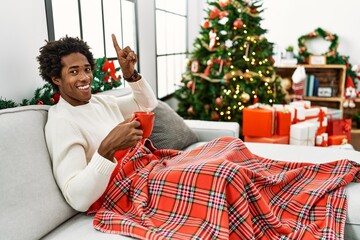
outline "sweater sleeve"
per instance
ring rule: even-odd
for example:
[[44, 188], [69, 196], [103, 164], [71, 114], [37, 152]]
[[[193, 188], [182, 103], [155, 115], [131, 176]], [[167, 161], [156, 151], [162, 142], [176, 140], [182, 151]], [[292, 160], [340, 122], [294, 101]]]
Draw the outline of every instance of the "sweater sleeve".
[[152, 111], [158, 104], [157, 99], [151, 87], [148, 83], [144, 77], [138, 81], [128, 83], [132, 90], [133, 94], [123, 97], [119, 98], [117, 103], [125, 119], [130, 117], [134, 111]]
[[69, 121], [63, 120], [63, 121], [51, 122], [46, 125], [46, 138], [49, 150], [53, 163], [53, 169], [55, 178], [67, 202], [76, 210], [83, 212], [87, 211], [90, 206], [102, 195], [106, 188], [112, 173], [117, 164], [102, 157], [96, 151], [93, 155], [89, 163], [87, 163], [85, 152], [87, 145], [80, 132]]

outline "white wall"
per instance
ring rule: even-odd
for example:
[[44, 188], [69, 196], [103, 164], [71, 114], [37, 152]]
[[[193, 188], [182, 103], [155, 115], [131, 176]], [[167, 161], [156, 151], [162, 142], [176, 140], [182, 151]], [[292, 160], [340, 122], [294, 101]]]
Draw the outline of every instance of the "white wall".
[[1, 19], [0, 24], [0, 30], [1, 34], [0, 43], [0, 97], [19, 102], [24, 98], [31, 98], [35, 89], [46, 83], [40, 79], [38, 72], [38, 66], [36, 60], [36, 56], [38, 55], [40, 46], [44, 45], [47, 34], [46, 17], [45, 13], [44, 0], [16, 0], [14, 1], [1, 1], [0, 14]]
[[[0, 24], [1, 37], [0, 42], [0, 97], [20, 102], [24, 98], [31, 98], [35, 89], [42, 86], [44, 82], [39, 76], [36, 58], [39, 52], [39, 48], [44, 45], [47, 34], [46, 18], [44, 0], [6, 0], [1, 2], [0, 15], [1, 19]], [[261, 25], [269, 31], [266, 36], [270, 41], [284, 46], [291, 45], [297, 46], [298, 37], [311, 31], [318, 27], [322, 27], [332, 33], [338, 34], [340, 39], [339, 54], [350, 56], [350, 63], [355, 64], [360, 64], [360, 46], [357, 42], [360, 37], [360, 32], [357, 25], [360, 21], [360, 15], [356, 12], [360, 7], [360, 1], [354, 0], [349, 0], [343, 3], [335, 0], [319, 0], [315, 1], [305, 0], [263, 0], [265, 11], [263, 15], [264, 19]], [[139, 20], [139, 52], [141, 73], [146, 76], [154, 90], [156, 89], [155, 48], [155, 30], [151, 27], [154, 22], [154, 0], [138, 0]], [[194, 38], [198, 35], [200, 25], [204, 16], [203, 9], [207, 7], [206, 0], [189, 0], [189, 47], [191, 51]]]
[[[335, 0], [279, 0], [265, 0], [263, 6], [265, 10], [263, 14], [263, 27], [268, 30], [267, 37], [269, 41], [278, 44], [284, 48], [289, 45], [293, 45], [297, 51], [298, 47], [297, 41], [300, 36], [307, 34], [319, 27], [333, 34], [337, 34], [339, 38], [339, 44], [338, 51], [340, 55], [350, 56], [349, 60], [352, 65], [360, 64], [360, 46], [359, 41], [360, 37], [360, 33], [358, 25], [360, 22], [360, 15], [358, 12], [360, 8], [360, 1], [356, 0], [341, 1]], [[323, 40], [319, 38], [315, 42], [307, 41], [310, 52], [320, 54], [326, 52], [330, 43], [331, 42]], [[319, 49], [314, 49], [319, 46]]]

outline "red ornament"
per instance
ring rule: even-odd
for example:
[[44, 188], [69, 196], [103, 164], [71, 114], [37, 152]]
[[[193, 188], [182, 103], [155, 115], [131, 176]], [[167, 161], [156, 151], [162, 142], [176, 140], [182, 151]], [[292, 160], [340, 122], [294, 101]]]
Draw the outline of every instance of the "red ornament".
[[221, 20], [224, 16], [225, 17], [229, 15], [229, 12], [227, 11], [222, 11], [219, 13], [219, 17]]
[[192, 106], [190, 106], [187, 110], [188, 114], [192, 115], [193, 113], [194, 115], [194, 111]]
[[204, 108], [207, 112], [210, 108], [210, 105], [209, 104], [205, 104], [204, 107]]
[[214, 120], [219, 120], [220, 117], [218, 113], [217, 112], [213, 112], [211, 115], [211, 119]]
[[233, 22], [233, 26], [239, 29], [242, 28], [243, 24], [242, 20], [240, 19], [238, 19]]
[[53, 97], [54, 99], [54, 104], [58, 103], [58, 102], [60, 98], [60, 94], [59, 93], [55, 93]]
[[194, 88], [193, 87], [193, 81], [189, 81], [187, 84], [187, 88], [190, 89]]
[[217, 7], [213, 6], [210, 11], [209, 16], [210, 19], [214, 19], [219, 17], [220, 11]]
[[43, 101], [39, 100], [37, 103], [37, 105], [43, 105], [44, 104]]
[[220, 0], [219, 3], [220, 7], [223, 8], [230, 4], [231, 0]]
[[221, 97], [217, 97], [215, 101], [215, 103], [217, 106], [221, 106], [222, 104], [223, 99]]
[[202, 25], [204, 28], [208, 28], [212, 25], [211, 24], [209, 20], [205, 20]]

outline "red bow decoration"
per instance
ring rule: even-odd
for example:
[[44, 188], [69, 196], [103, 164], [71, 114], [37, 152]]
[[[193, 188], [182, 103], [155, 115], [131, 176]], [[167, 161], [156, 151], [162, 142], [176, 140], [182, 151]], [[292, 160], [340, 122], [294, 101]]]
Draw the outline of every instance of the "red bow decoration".
[[351, 131], [351, 127], [349, 123], [348, 125], [347, 121], [343, 126], [343, 132], [346, 133], [350, 131]]
[[318, 120], [320, 123], [320, 125], [318, 129], [317, 130], [317, 135], [321, 134], [326, 132], [326, 127], [323, 126], [323, 122], [326, 116], [326, 114], [321, 108], [318, 115]]
[[113, 61], [108, 61], [107, 58], [103, 66], [102, 70], [103, 72], [107, 72], [109, 74], [103, 79], [107, 82], [108, 82], [110, 75], [114, 80], [118, 81], [118, 77], [115, 74], [116, 70], [115, 72], [115, 66]]

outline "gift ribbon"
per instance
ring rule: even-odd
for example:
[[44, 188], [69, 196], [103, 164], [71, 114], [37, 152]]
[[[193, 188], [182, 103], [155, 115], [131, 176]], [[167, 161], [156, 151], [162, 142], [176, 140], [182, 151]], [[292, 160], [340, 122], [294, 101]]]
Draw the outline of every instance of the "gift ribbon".
[[117, 82], [118, 78], [115, 74], [116, 70], [115, 72], [115, 66], [113, 61], [108, 61], [108, 60], [107, 58], [103, 66], [102, 70], [103, 72], [107, 72], [108, 74], [104, 79], [105, 81], [109, 81], [108, 80], [110, 76], [115, 80], [116, 80]]

